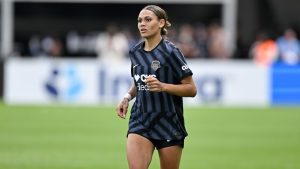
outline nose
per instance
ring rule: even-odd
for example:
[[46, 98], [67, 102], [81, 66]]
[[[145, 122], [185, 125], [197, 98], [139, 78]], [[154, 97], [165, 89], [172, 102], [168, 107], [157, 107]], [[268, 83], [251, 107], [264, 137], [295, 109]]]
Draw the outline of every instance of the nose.
[[145, 22], [143, 21], [142, 20], [139, 24], [140, 28], [141, 27], [145, 26]]

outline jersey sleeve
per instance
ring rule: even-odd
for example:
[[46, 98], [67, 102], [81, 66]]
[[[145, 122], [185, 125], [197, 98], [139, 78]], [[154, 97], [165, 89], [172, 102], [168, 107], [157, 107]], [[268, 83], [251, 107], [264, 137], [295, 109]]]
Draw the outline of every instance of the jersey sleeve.
[[131, 66], [130, 67], [131, 77], [133, 77], [133, 65], [132, 56], [132, 52], [130, 50], [129, 55]]
[[133, 77], [133, 64], [131, 62], [131, 77]]
[[189, 68], [185, 59], [185, 58], [181, 52], [178, 48], [175, 48], [172, 52], [171, 59], [170, 57], [171, 62], [171, 66], [173, 69], [173, 73], [174, 71], [175, 76], [178, 80], [182, 80], [184, 78], [188, 76], [193, 75], [193, 73], [190, 68]]

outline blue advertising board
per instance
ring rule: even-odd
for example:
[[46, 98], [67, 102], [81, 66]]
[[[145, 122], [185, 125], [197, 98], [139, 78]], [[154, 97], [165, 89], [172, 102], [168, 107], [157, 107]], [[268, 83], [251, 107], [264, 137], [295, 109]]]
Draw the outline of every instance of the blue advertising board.
[[300, 66], [299, 64], [295, 65], [290, 65], [283, 63], [275, 63], [274, 65], [273, 63], [271, 70], [270, 69], [271, 77], [270, 75], [271, 81], [271, 101], [272, 105], [300, 105]]

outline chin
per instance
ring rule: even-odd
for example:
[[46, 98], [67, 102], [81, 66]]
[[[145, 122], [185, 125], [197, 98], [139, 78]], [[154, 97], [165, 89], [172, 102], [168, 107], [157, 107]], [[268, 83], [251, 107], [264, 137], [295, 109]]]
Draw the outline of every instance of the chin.
[[140, 34], [142, 38], [148, 38], [149, 36], [150, 35], [144, 34]]
[[153, 38], [153, 35], [145, 34], [141, 34], [141, 37], [147, 39], [151, 38], [152, 36]]

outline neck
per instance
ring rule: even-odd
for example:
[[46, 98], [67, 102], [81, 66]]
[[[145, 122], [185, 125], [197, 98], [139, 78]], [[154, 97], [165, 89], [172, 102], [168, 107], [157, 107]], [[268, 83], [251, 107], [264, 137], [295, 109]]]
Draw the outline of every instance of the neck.
[[160, 34], [157, 35], [159, 36], [156, 36], [149, 38], [146, 39], [145, 42], [144, 50], [149, 51], [150, 51], [156, 47], [158, 45], [162, 38]]

